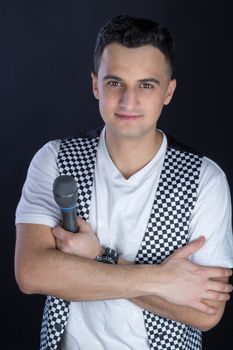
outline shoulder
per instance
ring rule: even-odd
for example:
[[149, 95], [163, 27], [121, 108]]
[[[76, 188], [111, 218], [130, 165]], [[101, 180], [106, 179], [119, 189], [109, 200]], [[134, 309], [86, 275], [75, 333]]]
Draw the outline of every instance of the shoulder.
[[46, 164], [55, 164], [60, 146], [61, 140], [57, 139], [58, 140], [53, 140], [48, 142], [41, 147], [35, 154], [31, 162], [29, 169], [36, 167], [36, 168], [40, 168], [41, 166], [46, 167]]
[[57, 140], [53, 140], [48, 142], [41, 147], [35, 154], [30, 163], [27, 174], [27, 180], [40, 182], [41, 180], [42, 182], [47, 178], [53, 176], [57, 176], [58, 171], [57, 168], [57, 158], [60, 146], [60, 141], [58, 138]]
[[217, 176], [224, 177], [226, 176], [222, 168], [213, 160], [205, 156], [203, 157], [202, 168], [202, 173], [207, 177], [211, 177], [209, 178], [215, 177], [219, 177]]
[[214, 161], [208, 157], [204, 156], [202, 162], [201, 170], [200, 175], [199, 191], [203, 190], [201, 191], [205, 192], [209, 190], [207, 189], [211, 189], [220, 196], [221, 193], [225, 192], [229, 192], [228, 183], [225, 173], [221, 167]]
[[196, 155], [200, 157], [204, 156], [199, 152], [193, 148], [192, 148], [189, 146], [182, 143], [169, 134], [166, 133], [168, 148], [171, 148], [182, 152], [191, 154]]
[[35, 155], [35, 157], [39, 157], [43, 155], [47, 155], [49, 157], [56, 157], [57, 154], [60, 146], [61, 140], [59, 139], [55, 139], [57, 140], [52, 140], [43, 145], [37, 152]]
[[222, 168], [213, 160], [200, 153], [200, 152], [184, 144], [177, 140], [173, 136], [166, 134], [168, 144], [168, 148], [170, 148], [187, 154], [196, 157], [200, 160], [199, 164], [201, 164], [200, 169], [200, 173], [198, 191], [201, 192], [205, 192], [210, 188], [218, 190], [221, 190], [221, 193], [225, 192], [229, 192], [228, 186], [228, 182], [225, 174]]
[[169, 134], [166, 133], [167, 140], [168, 146], [169, 147], [176, 150], [187, 153], [199, 156], [202, 160], [202, 167], [201, 171], [202, 175], [206, 177], [206, 178], [210, 178], [214, 177], [219, 176], [225, 177], [225, 173], [217, 163], [211, 159], [207, 157], [195, 149], [189, 146], [182, 143]]

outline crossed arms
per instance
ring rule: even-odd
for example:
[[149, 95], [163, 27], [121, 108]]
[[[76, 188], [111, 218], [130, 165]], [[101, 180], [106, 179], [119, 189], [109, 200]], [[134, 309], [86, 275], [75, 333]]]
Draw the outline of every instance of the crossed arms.
[[228, 282], [228, 278], [232, 273], [230, 269], [225, 268], [200, 266], [193, 263], [187, 258], [204, 245], [204, 238], [192, 242], [175, 252], [160, 265], [134, 265], [122, 260], [119, 265], [111, 265], [99, 263], [94, 260], [95, 256], [101, 253], [102, 249], [96, 236], [88, 223], [79, 218], [79, 225], [80, 231], [77, 235], [67, 232], [59, 226], [52, 230], [50, 226], [35, 224], [17, 224], [17, 231], [16, 250], [15, 257], [15, 269], [16, 279], [21, 290], [25, 293], [30, 294], [34, 293], [39, 294], [51, 295], [71, 301], [87, 301], [125, 298], [130, 300], [141, 307], [158, 315], [188, 324], [205, 331], [216, 325], [220, 320], [224, 311], [225, 303], [229, 298], [229, 294], [232, 290], [232, 286]]

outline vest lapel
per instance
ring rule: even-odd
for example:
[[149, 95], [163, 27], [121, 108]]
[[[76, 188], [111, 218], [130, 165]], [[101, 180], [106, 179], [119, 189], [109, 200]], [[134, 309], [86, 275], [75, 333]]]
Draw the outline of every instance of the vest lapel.
[[[201, 157], [190, 153], [174, 149], [168, 146], [156, 194], [145, 234], [135, 260], [136, 264], [140, 263], [147, 264], [159, 264], [175, 250], [188, 242], [188, 232], [190, 216], [196, 201], [201, 162]], [[158, 316], [143, 309], [143, 315], [149, 343], [152, 350], [176, 350], [180, 349], [185, 350], [201, 350], [201, 332], [186, 325], [170, 320]]]
[[189, 219], [196, 200], [197, 190], [199, 179], [201, 160], [199, 156], [179, 151], [168, 146], [162, 169], [156, 194], [152, 208], [145, 235], [143, 239], [135, 261], [137, 263], [160, 263], [176, 249], [186, 244], [188, 239], [188, 235]]
[[87, 138], [70, 139], [63, 141], [60, 148], [58, 160], [58, 165], [59, 171], [61, 175], [72, 175], [77, 183], [78, 192], [77, 211], [78, 215], [87, 220], [89, 216], [89, 210], [91, 198], [96, 158], [97, 147], [99, 141], [99, 137], [89, 139]]
[[[67, 139], [61, 142], [57, 162], [60, 175], [72, 175], [77, 183], [78, 191], [77, 214], [86, 220], [88, 220], [92, 189], [97, 148], [99, 140], [99, 137], [95, 137], [91, 138]], [[66, 325], [68, 319], [70, 302], [50, 296], [48, 296], [45, 303], [41, 329], [40, 350], [56, 350]]]

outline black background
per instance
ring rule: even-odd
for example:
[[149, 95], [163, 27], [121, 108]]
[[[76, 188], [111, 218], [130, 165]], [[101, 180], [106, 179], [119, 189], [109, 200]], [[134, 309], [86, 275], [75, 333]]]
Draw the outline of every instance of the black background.
[[[44, 297], [37, 295], [23, 295], [19, 290], [14, 278], [14, 250], [15, 238], [14, 215], [30, 160], [36, 151], [49, 140], [67, 136], [75, 136], [78, 130], [96, 127], [101, 123], [96, 100], [92, 97], [90, 74], [92, 67], [92, 55], [97, 31], [110, 17], [123, 13], [150, 18], [167, 25], [176, 40], [176, 65], [175, 74], [178, 84], [172, 103], [164, 109], [158, 126], [184, 143], [203, 153], [218, 163], [226, 173], [232, 191], [233, 187], [232, 144], [232, 81], [233, 77], [232, 66], [233, 59], [232, 38], [232, 1], [201, 1], [170, 0], [132, 1], [128, 0], [108, 1], [72, 0], [22, 1], [0, 0], [0, 87], [1, 173], [1, 242], [0, 246], [2, 283], [1, 292], [1, 345], [6, 341], [7, 349], [27, 350], [38, 349], [38, 340]], [[223, 319], [215, 328], [204, 334], [204, 350], [231, 349], [233, 341], [233, 329], [232, 322], [233, 302], [229, 301]]]

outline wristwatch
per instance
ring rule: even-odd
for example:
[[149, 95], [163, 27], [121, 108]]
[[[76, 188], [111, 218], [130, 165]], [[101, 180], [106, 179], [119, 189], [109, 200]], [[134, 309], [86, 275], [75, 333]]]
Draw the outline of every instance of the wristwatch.
[[96, 261], [109, 264], [117, 264], [118, 262], [119, 257], [119, 253], [115, 250], [109, 247], [107, 247], [104, 252], [103, 255], [99, 256], [96, 256]]

